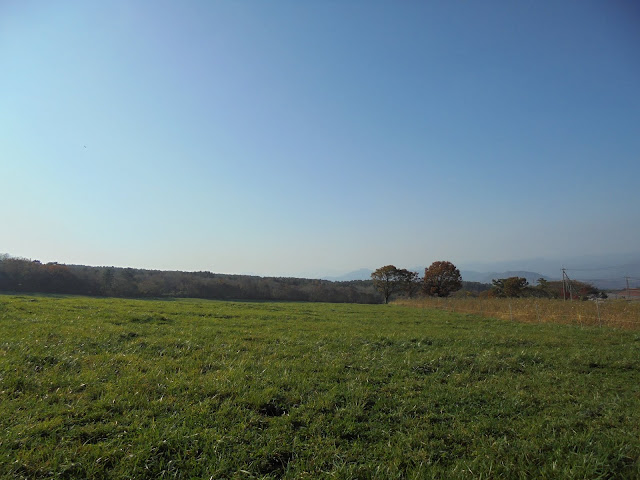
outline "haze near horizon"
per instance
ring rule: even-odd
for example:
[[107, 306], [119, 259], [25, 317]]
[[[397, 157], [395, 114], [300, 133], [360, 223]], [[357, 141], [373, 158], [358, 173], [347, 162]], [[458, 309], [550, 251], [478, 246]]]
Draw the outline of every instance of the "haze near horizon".
[[67, 263], [292, 276], [307, 272], [341, 272], [390, 264], [408, 268], [446, 259], [458, 263], [507, 261], [524, 258], [599, 255], [636, 251], [640, 234], [640, 188], [640, 56], [640, 8], [633, 2], [440, 3], [336, 2], [83, 2], [8, 1], [0, 5], [0, 122], [3, 219], [0, 225], [0, 253]]

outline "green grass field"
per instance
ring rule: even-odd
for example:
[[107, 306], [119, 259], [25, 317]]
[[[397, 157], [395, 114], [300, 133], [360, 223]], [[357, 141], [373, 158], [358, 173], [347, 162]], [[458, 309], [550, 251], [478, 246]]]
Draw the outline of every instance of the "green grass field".
[[391, 305], [217, 302], [193, 300], [157, 301], [31, 296], [0, 296], [0, 478], [239, 478], [640, 478], [640, 336], [638, 332], [566, 325], [528, 324]]

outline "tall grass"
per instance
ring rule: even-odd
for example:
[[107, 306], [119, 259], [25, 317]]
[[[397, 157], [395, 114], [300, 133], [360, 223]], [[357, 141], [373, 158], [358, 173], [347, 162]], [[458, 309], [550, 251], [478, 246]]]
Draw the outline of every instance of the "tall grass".
[[393, 302], [397, 305], [441, 310], [459, 313], [464, 313], [505, 320], [510, 320], [528, 323], [552, 323], [585, 326], [604, 326], [629, 329], [640, 329], [640, 302], [636, 301], [615, 300], [583, 301], [566, 301], [554, 299], [524, 298], [459, 298], [445, 298], [424, 297], [413, 299], [401, 299]]

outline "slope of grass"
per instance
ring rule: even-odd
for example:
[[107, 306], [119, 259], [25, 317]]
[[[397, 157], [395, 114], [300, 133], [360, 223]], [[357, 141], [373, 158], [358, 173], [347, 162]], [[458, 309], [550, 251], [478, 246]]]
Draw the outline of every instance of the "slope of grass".
[[640, 335], [634, 332], [547, 324], [531, 325], [400, 306], [284, 303], [241, 303], [190, 300], [158, 301], [29, 296], [0, 296], [0, 478], [512, 478], [517, 477], [640, 478]]

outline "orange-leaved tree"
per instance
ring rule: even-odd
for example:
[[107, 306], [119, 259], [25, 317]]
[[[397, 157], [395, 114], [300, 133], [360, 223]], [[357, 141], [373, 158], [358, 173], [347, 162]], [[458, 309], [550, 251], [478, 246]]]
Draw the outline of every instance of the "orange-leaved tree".
[[431, 296], [444, 297], [458, 290], [462, 287], [462, 278], [459, 270], [450, 261], [437, 261], [432, 263], [430, 267], [426, 268], [423, 280], [423, 292], [427, 295]]

